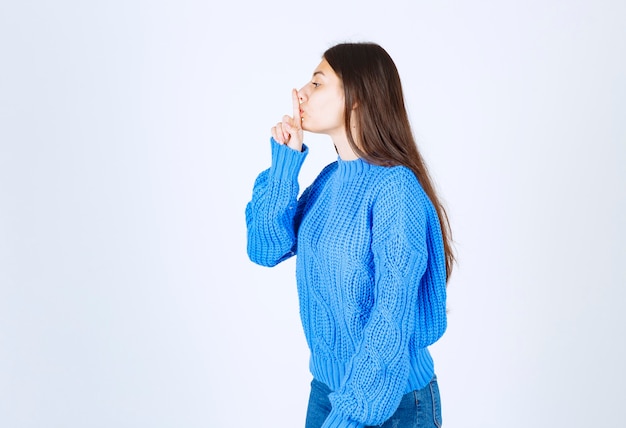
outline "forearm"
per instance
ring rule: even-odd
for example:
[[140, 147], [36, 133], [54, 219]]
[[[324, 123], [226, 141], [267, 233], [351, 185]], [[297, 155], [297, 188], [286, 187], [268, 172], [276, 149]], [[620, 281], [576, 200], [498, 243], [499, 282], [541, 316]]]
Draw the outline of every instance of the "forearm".
[[248, 255], [253, 262], [266, 266], [273, 266], [294, 254], [296, 242], [294, 219], [297, 207], [299, 188], [297, 178], [301, 166], [306, 156], [306, 151], [301, 153], [280, 145], [272, 140], [272, 167], [260, 174], [255, 183], [252, 199], [246, 207], [246, 220], [248, 236]]

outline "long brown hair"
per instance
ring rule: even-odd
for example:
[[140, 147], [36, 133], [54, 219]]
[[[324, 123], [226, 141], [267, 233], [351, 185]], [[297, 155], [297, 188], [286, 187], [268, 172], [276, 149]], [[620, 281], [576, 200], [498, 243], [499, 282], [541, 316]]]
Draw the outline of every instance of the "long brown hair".
[[[439, 199], [425, 163], [417, 147], [410, 125], [406, 108], [399, 74], [391, 56], [380, 46], [373, 43], [342, 43], [328, 49], [323, 56], [342, 81], [345, 99], [344, 117], [348, 140], [354, 152], [372, 164], [388, 166], [403, 165], [411, 169], [435, 208], [441, 225], [446, 263], [446, 279], [450, 277], [455, 258], [452, 248], [452, 240], [450, 226], [446, 211]], [[351, 119], [354, 110], [359, 147], [356, 143], [351, 131], [353, 125]]]

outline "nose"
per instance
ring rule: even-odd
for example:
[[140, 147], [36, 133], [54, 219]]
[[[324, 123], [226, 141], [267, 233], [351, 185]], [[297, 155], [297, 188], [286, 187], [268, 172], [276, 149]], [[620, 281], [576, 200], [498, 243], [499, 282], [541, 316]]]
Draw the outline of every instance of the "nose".
[[308, 88], [307, 90], [308, 85], [305, 85], [305, 86], [298, 90], [298, 96], [300, 103], [301, 103], [305, 102], [308, 98]]

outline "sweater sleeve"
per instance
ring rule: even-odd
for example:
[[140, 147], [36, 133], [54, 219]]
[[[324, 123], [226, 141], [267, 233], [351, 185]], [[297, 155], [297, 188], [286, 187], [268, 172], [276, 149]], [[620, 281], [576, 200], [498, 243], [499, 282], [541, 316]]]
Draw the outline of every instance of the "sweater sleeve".
[[[299, 187], [297, 178], [302, 165], [308, 153], [307, 147], [303, 145], [303, 151], [299, 152], [278, 143], [272, 137], [271, 142], [272, 163], [270, 168], [262, 172], [257, 178], [254, 185], [252, 198], [246, 208], [247, 239], [247, 249], [249, 257], [253, 262], [265, 266], [273, 266], [293, 256], [296, 251], [296, 227], [294, 221], [298, 207], [298, 197]], [[300, 202], [305, 203], [302, 197]]]
[[330, 395], [332, 409], [322, 428], [361, 428], [365, 426], [382, 424], [395, 412], [405, 391], [409, 374], [409, 342], [415, 331], [416, 308], [418, 299], [418, 286], [426, 268], [428, 256], [426, 241], [427, 206], [429, 202], [412, 172], [404, 167], [390, 168], [372, 208], [372, 250], [374, 258], [375, 278], [374, 305], [356, 353], [351, 360], [340, 388]]

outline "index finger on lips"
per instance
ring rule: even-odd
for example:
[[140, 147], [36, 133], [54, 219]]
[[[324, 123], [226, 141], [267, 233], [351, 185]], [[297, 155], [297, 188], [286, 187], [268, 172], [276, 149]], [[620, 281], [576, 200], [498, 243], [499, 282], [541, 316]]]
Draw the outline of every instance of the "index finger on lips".
[[292, 91], [293, 113], [293, 117], [296, 127], [300, 128], [301, 126], [300, 101], [299, 103], [299, 100], [298, 91], [294, 88]]

